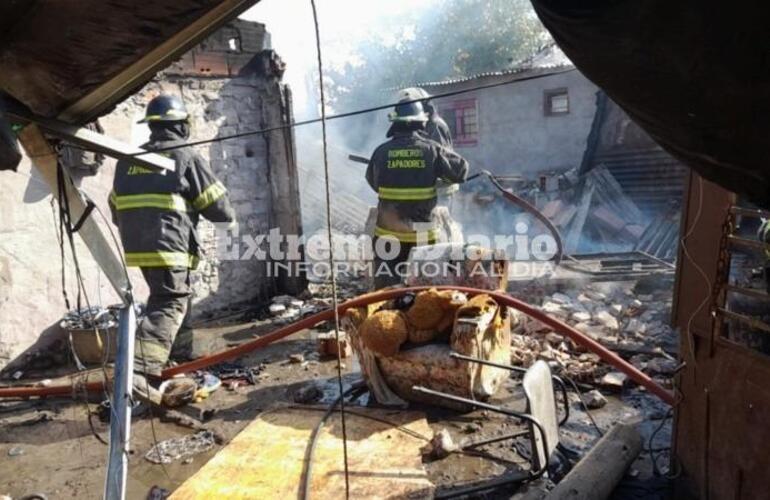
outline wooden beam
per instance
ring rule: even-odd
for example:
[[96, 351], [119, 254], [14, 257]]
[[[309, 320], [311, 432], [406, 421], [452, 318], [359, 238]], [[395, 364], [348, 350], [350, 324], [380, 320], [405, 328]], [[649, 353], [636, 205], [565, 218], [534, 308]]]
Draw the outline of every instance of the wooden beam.
[[[93, 217], [89, 216], [80, 229], [78, 233], [86, 244], [91, 254], [121, 298], [125, 301], [129, 288], [129, 284], [121, 261], [95, 221]], [[57, 170], [58, 158], [56, 153], [46, 139], [38, 126], [33, 123], [22, 129], [18, 136], [20, 141], [27, 154], [53, 193], [58, 193], [58, 185]], [[78, 220], [86, 209], [86, 203], [65, 171], [65, 190], [73, 220]]]
[[547, 496], [547, 500], [603, 500], [609, 497], [617, 484], [623, 476], [626, 470], [640, 453], [642, 448], [642, 438], [634, 426], [627, 424], [620, 423], [611, 428], [588, 453]]
[[85, 128], [72, 125], [59, 121], [31, 115], [24, 111], [17, 109], [7, 111], [8, 115], [12, 120], [37, 124], [39, 128], [56, 137], [91, 151], [99, 152], [114, 158], [129, 160], [140, 166], [156, 169], [175, 171], [175, 163], [173, 159], [157, 154], [148, 152], [141, 148], [131, 146], [123, 142]]
[[222, 25], [254, 5], [259, 0], [223, 0], [204, 15], [158, 46], [122, 71], [71, 105], [58, 116], [60, 120], [73, 123], [81, 123], [89, 121], [102, 114], [146, 82], [155, 74]]

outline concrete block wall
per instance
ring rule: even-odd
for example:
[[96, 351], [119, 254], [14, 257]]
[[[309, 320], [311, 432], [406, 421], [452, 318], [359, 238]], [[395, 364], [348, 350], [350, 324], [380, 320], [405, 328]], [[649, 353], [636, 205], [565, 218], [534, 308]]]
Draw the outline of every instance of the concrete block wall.
[[[439, 110], [457, 100], [476, 99], [478, 122], [478, 138], [476, 144], [467, 146], [458, 145], [456, 150], [468, 160], [472, 169], [486, 169], [500, 175], [521, 175], [527, 178], [536, 178], [539, 172], [564, 171], [580, 165], [596, 110], [596, 92], [598, 88], [578, 71], [549, 75], [539, 78], [466, 93], [457, 96], [435, 99]], [[567, 88], [570, 110], [567, 115], [546, 116], [543, 111], [545, 90]], [[438, 93], [470, 88], [477, 85], [498, 83], [512, 77], [502, 76], [480, 79], [428, 89], [429, 92]]]
[[[0, 369], [37, 343], [45, 331], [56, 337], [54, 326], [65, 312], [61, 289], [61, 263], [49, 190], [36, 176], [29, 159], [25, 158], [18, 172], [0, 172], [0, 287]], [[288, 88], [280, 82], [280, 74], [253, 71], [237, 78], [176, 74], [162, 74], [101, 119], [105, 134], [135, 145], [145, 142], [149, 134], [147, 127], [136, 123], [143, 115], [146, 103], [161, 91], [182, 95], [192, 116], [192, 140], [210, 139], [287, 123], [292, 118]], [[302, 233], [293, 137], [289, 130], [203, 145], [196, 147], [228, 189], [236, 211], [241, 233], [266, 234], [270, 228], [279, 227], [283, 233]], [[255, 260], [220, 261], [217, 255], [214, 227], [204, 220], [198, 227], [204, 256], [193, 279], [195, 314], [197, 318], [208, 317], [222, 311], [260, 302], [276, 292], [298, 292], [304, 284], [300, 281], [280, 280], [266, 277], [266, 263]], [[119, 301], [83, 244], [78, 241], [77, 248], [91, 303], [111, 304]], [[108, 158], [97, 174], [77, 181], [108, 217], [107, 198], [112, 186], [115, 161]], [[131, 276], [139, 300], [146, 300], [147, 290], [139, 271], [134, 269]], [[66, 265], [69, 295], [74, 298], [74, 279], [69, 256]], [[255, 55], [275, 60], [274, 53]], [[106, 234], [109, 225], [100, 221]]]

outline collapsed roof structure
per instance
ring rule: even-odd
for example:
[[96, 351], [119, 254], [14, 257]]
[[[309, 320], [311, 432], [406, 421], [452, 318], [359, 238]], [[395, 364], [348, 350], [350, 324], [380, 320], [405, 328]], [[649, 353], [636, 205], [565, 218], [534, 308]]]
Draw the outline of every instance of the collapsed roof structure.
[[665, 149], [708, 179], [732, 191], [746, 195], [761, 206], [770, 207], [770, 177], [767, 173], [766, 137], [770, 122], [770, 96], [766, 90], [768, 81], [766, 51], [770, 38], [767, 28], [767, 9], [753, 8], [750, 13], [743, 9], [712, 8], [696, 0], [672, 3], [659, 0], [644, 2], [597, 0], [579, 3], [556, 0], [532, 0], [535, 10], [563, 51], [586, 76], [598, 85]]
[[[740, 238], [742, 226], [770, 216], [770, 212], [752, 207], [747, 201], [764, 208], [770, 207], [770, 178], [767, 161], [770, 98], [767, 67], [768, 9], [753, 5], [734, 10], [717, 3], [686, 0], [680, 2], [596, 0], [577, 3], [554, 0], [532, 0], [536, 11], [563, 51], [587, 77], [595, 82], [665, 149], [694, 170], [688, 182], [680, 234], [678, 268], [672, 321], [681, 330], [682, 367], [677, 385], [682, 396], [676, 405], [674, 445], [678, 498], [759, 498], [767, 493], [768, 453], [760, 444], [767, 440], [767, 409], [770, 401], [766, 387], [770, 369], [766, 351], [735, 334], [748, 328], [755, 337], [766, 338], [769, 293], [747, 289], [736, 282], [736, 254], [749, 248], [757, 258], [764, 259], [769, 246], [752, 238]], [[733, 307], [737, 301], [754, 300], [752, 314]]]
[[[596, 0], [579, 4], [554, 0], [532, 0], [540, 16], [568, 57], [665, 148], [705, 177], [768, 207], [770, 184], [764, 163], [770, 102], [762, 84], [768, 83], [764, 53], [768, 44], [766, 16], [704, 8], [703, 3], [692, 0], [676, 3]], [[164, 0], [140, 5], [128, 0], [86, 0], [64, 4], [51, 0], [15, 1], [0, 5], [0, 61], [5, 69], [0, 76], [0, 89], [31, 118], [54, 119], [77, 126], [98, 117], [150, 79], [156, 71], [226, 21], [253, 5], [258, 0]], [[729, 491], [746, 496], [760, 489], [767, 463], [767, 451], [761, 446], [766, 420], [748, 410], [770, 408], [758, 379], [737, 356], [728, 357], [729, 364], [711, 366], [707, 357], [715, 352], [714, 342], [695, 342], [701, 370], [713, 370], [700, 378], [713, 379], [718, 371], [740, 374], [742, 379], [724, 377], [723, 385], [704, 388], [692, 381], [695, 364], [687, 370], [686, 392], [692, 399], [678, 410], [684, 438], [677, 452], [684, 462], [685, 474], [696, 481], [704, 497]], [[719, 221], [721, 207], [729, 205], [729, 196], [709, 199], [703, 220]], [[741, 425], [764, 430], [750, 445], [729, 439], [737, 433], [728, 433], [731, 422], [745, 440]], [[718, 238], [704, 239], [709, 271], [718, 246]], [[710, 324], [700, 320], [710, 312], [701, 305], [694, 312], [686, 328], [700, 310], [695, 327], [708, 330]], [[678, 289], [696, 282], [685, 272]], [[755, 389], [746, 405], [744, 385]], [[708, 334], [695, 333], [699, 339], [712, 340]], [[730, 394], [725, 387], [740, 389]]]

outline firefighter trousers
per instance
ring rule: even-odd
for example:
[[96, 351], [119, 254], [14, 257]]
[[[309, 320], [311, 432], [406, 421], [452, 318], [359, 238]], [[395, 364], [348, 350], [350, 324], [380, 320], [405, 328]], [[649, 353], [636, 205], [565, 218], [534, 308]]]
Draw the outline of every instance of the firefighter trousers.
[[192, 357], [192, 330], [190, 326], [191, 300], [192, 294], [190, 284], [190, 268], [142, 268], [142, 272], [150, 290], [144, 317], [137, 327], [135, 347], [135, 371], [157, 377], [171, 358], [182, 360]]
[[[383, 288], [400, 284], [406, 276], [406, 265], [411, 249], [417, 246], [413, 243], [399, 242], [399, 250], [397, 254], [393, 256], [379, 256], [375, 250], [374, 261], [374, 277], [374, 289], [378, 290]], [[377, 249], [377, 241], [381, 239], [380, 237], [374, 237], [374, 248]]]

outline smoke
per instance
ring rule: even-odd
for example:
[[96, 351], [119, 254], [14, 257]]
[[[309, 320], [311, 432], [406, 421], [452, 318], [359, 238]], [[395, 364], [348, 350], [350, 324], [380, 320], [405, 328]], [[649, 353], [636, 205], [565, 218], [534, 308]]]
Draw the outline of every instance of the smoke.
[[[345, 71], [346, 67], [358, 64], [356, 49], [368, 39], [388, 40], [392, 36], [392, 24], [402, 18], [414, 19], [415, 15], [426, 12], [437, 0], [371, 0], [364, 2], [351, 2], [347, 0], [325, 0], [318, 5], [324, 69], [327, 88], [327, 115], [350, 110], [344, 109], [329, 96], [335, 75]], [[354, 118], [327, 122], [329, 163], [332, 192], [333, 225], [343, 231], [363, 230], [369, 207], [376, 205], [376, 196], [365, 181], [366, 165], [348, 160], [348, 154], [354, 154], [368, 158], [378, 144], [384, 142], [388, 126], [387, 111], [380, 111]], [[292, 89], [295, 121], [299, 121], [321, 117], [314, 26], [309, 2], [294, 2], [291, 7], [277, 0], [263, 0], [240, 17], [264, 23], [271, 36], [271, 45], [287, 64], [284, 80]], [[323, 177], [323, 161], [320, 123], [295, 128], [304, 231], [310, 233], [325, 227], [325, 203]], [[390, 102], [394, 96], [382, 91], [381, 81], [371, 80], [371, 88], [379, 100], [367, 104], [374, 106]]]
[[[503, 68], [540, 48], [547, 33], [537, 19], [528, 0], [369, 0], [363, 3], [344, 0], [325, 0], [319, 3], [319, 19], [328, 115], [388, 104], [394, 101], [397, 88], [418, 83]], [[332, 191], [332, 224], [339, 231], [363, 231], [370, 207], [376, 205], [376, 196], [364, 179], [366, 165], [348, 160], [349, 153], [368, 158], [377, 146], [386, 140], [387, 109], [352, 117], [328, 122], [329, 171]], [[318, 118], [320, 114], [315, 32], [309, 3], [295, 3], [293, 7], [277, 0], [263, 0], [241, 17], [265, 23], [272, 39], [272, 46], [288, 65], [283, 80], [292, 87], [296, 121]], [[311, 232], [325, 227], [325, 200], [320, 123], [295, 128], [304, 229]], [[501, 208], [469, 222], [491, 234], [511, 234], [513, 224]], [[466, 19], [466, 24], [485, 23], [485, 30], [458, 28], [457, 17]]]

